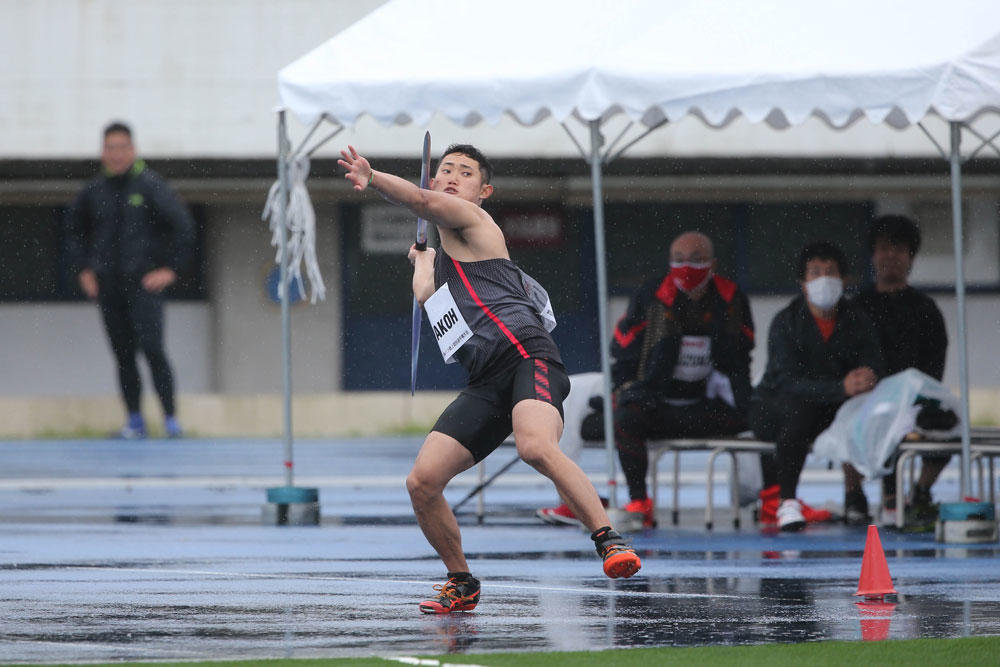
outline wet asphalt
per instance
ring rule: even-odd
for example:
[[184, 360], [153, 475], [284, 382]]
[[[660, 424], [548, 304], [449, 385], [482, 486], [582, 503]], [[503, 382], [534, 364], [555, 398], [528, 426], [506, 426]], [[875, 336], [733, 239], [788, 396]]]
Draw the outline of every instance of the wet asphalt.
[[[940, 544], [931, 535], [879, 531], [896, 594], [876, 603], [856, 597], [867, 529], [836, 524], [813, 526], [800, 534], [782, 534], [753, 525], [746, 513], [742, 529], [733, 529], [724, 508], [713, 532], [704, 529], [703, 456], [685, 455], [681, 523], [628, 534], [643, 560], [643, 570], [630, 580], [607, 580], [587, 535], [579, 528], [546, 526], [533, 518], [534, 509], [557, 501], [548, 482], [519, 462], [487, 491], [483, 524], [476, 521], [474, 501], [462, 508], [463, 539], [473, 573], [483, 581], [482, 602], [474, 612], [440, 616], [421, 615], [416, 608], [445, 573], [413, 520], [403, 482], [420, 440], [415, 438], [296, 441], [296, 485], [319, 488], [322, 519], [319, 527], [261, 525], [267, 487], [283, 485], [281, 442], [266, 440], [0, 442], [0, 663], [371, 656], [559, 650], [1000, 635], [1000, 546]], [[817, 506], [842, 499], [839, 474], [810, 462], [799, 494]], [[602, 450], [585, 450], [581, 463], [604, 493], [607, 458]], [[472, 470], [456, 480], [447, 495], [453, 503], [478, 482]], [[946, 501], [958, 494], [953, 470], [934, 489]], [[488, 474], [514, 457], [504, 447], [487, 460]], [[715, 504], [727, 503], [721, 476]], [[877, 484], [869, 484], [869, 499], [877, 503]]]

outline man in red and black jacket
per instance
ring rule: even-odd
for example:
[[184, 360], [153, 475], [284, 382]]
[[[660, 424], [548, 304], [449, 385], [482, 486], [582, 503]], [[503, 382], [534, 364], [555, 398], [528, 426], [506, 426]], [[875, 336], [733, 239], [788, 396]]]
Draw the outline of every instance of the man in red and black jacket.
[[612, 346], [614, 399], [615, 441], [631, 498], [624, 510], [642, 513], [646, 526], [654, 523], [652, 502], [647, 493], [646, 478], [648, 467], [647, 439], [675, 437], [704, 437], [733, 435], [747, 429], [747, 412], [751, 394], [750, 357], [754, 344], [754, 328], [748, 299], [735, 283], [714, 273], [716, 264], [712, 241], [702, 233], [688, 231], [677, 237], [670, 246], [670, 271], [644, 284], [632, 298], [626, 313], [616, 326]]

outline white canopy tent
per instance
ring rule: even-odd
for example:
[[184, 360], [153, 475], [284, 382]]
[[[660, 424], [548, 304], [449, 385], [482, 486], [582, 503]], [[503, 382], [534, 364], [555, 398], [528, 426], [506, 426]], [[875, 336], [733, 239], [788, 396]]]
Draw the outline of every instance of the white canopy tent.
[[[614, 4], [595, 0], [509, 0], [499, 3], [434, 0], [393, 0], [281, 70], [278, 78], [282, 105], [313, 128], [297, 152], [289, 149], [282, 110], [279, 126], [279, 174], [283, 174], [321, 122], [349, 128], [366, 114], [386, 126], [412, 124], [422, 128], [438, 113], [463, 126], [496, 122], [506, 115], [529, 127], [550, 118], [560, 122], [591, 166], [606, 434], [610, 485], [616, 479], [611, 427], [609, 340], [601, 168], [650, 131], [692, 113], [711, 127], [723, 127], [740, 116], [778, 128], [799, 124], [814, 115], [836, 130], [862, 119], [903, 129], [933, 114], [951, 125], [948, 149], [934, 143], [951, 164], [961, 397], [964, 408], [961, 494], [969, 490], [969, 414], [961, 224], [961, 140], [963, 128], [977, 137], [978, 151], [986, 145], [1000, 153], [993, 137], [981, 136], [969, 124], [983, 113], [1000, 111], [1000, 4], [990, 0], [920, 0], [764, 1], [634, 0]], [[602, 132], [609, 118], [622, 114], [632, 121], [608, 146]], [[581, 142], [570, 128], [576, 124], [587, 129]]]

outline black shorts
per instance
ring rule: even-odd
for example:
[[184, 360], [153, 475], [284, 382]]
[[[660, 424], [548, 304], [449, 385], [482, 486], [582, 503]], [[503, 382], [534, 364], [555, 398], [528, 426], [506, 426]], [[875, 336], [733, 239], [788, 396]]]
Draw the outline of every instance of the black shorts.
[[517, 364], [491, 378], [468, 386], [443, 412], [432, 429], [455, 439], [471, 452], [476, 462], [483, 460], [512, 434], [512, 409], [518, 402], [528, 399], [537, 399], [555, 406], [562, 418], [563, 414], [562, 405], [570, 389], [569, 379], [561, 364], [542, 359], [521, 359]]

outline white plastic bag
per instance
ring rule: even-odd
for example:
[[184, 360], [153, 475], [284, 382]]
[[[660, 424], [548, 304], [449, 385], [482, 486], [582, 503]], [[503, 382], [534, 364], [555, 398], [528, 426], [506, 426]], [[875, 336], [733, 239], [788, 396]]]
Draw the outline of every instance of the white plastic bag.
[[583, 420], [590, 411], [589, 400], [593, 396], [602, 394], [603, 384], [603, 374], [599, 372], [589, 372], [570, 375], [570, 390], [563, 403], [564, 421], [564, 428], [559, 443], [560, 448], [571, 460], [578, 461], [584, 444], [581, 434], [581, 427]]
[[942, 410], [952, 410], [956, 415], [960, 414], [959, 400], [940, 382], [913, 367], [881, 380], [871, 392], [853, 397], [841, 406], [832, 424], [817, 437], [812, 451], [815, 457], [850, 463], [868, 479], [884, 476], [893, 470], [894, 455], [899, 444], [906, 435], [914, 431], [933, 439], [949, 439], [960, 435], [960, 424], [947, 431], [927, 431], [917, 427], [916, 418], [921, 406], [914, 403], [918, 397], [939, 401]]

